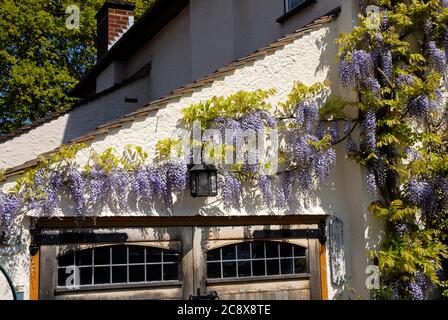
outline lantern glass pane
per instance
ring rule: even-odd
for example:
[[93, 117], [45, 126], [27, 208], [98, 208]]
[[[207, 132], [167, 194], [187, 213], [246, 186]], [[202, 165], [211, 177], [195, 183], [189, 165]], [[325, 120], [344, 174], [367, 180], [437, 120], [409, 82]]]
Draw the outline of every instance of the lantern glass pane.
[[202, 172], [199, 174], [198, 181], [199, 185], [198, 186], [198, 194], [204, 195], [209, 193], [209, 184], [208, 173], [206, 172]]
[[217, 177], [215, 173], [213, 171], [210, 176], [211, 192], [213, 193], [217, 193]]
[[196, 175], [192, 175], [191, 178], [191, 193], [196, 194], [197, 192], [197, 177]]

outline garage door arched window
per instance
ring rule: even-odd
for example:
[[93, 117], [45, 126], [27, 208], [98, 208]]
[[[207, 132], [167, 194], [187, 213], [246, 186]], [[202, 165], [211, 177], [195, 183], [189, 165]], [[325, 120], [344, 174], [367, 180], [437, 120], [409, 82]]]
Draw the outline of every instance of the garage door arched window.
[[207, 253], [207, 279], [243, 278], [271, 277], [283, 275], [307, 274], [307, 267], [306, 248], [288, 243], [284, 243], [269, 241], [256, 241], [252, 242], [247, 242], [225, 246], [217, 249], [212, 250]]
[[67, 287], [68, 285], [85, 286], [100, 286], [115, 284], [126, 284], [179, 281], [179, 253], [176, 251], [152, 247], [148, 247], [131, 245], [118, 245], [113, 246], [99, 247], [69, 252], [59, 256], [57, 260], [58, 276], [58, 287]]

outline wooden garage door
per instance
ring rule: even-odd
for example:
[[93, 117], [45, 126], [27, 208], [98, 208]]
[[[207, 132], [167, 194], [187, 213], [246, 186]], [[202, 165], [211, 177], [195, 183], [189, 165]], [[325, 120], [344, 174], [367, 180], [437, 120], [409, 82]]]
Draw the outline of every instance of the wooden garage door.
[[[39, 299], [187, 299], [200, 289], [202, 293], [215, 290], [221, 299], [322, 299], [321, 292], [319, 253], [320, 245], [317, 239], [294, 238], [291, 231], [314, 226], [288, 225], [253, 225], [249, 226], [200, 227], [192, 226], [139, 228], [89, 229], [85, 232], [96, 232], [125, 233], [129, 239], [124, 243], [40, 246], [40, 261]], [[51, 234], [66, 231], [48, 230]], [[260, 237], [260, 235], [272, 235], [268, 237]]]
[[[104, 300], [111, 299], [183, 299], [182, 268], [182, 230], [178, 228], [121, 228], [119, 229], [88, 229], [83, 232], [107, 233], [112, 234], [121, 233], [127, 235], [128, 241], [116, 243], [60, 244], [41, 246], [40, 255], [39, 299], [73, 300], [82, 299]], [[68, 231], [62, 230], [49, 230], [44, 233], [59, 235]]]
[[245, 241], [210, 250], [207, 254], [207, 290], [218, 292], [221, 299], [268, 300], [310, 300], [310, 276], [308, 250], [305, 246], [294, 244], [290, 241], [271, 241]]
[[201, 235], [196, 237], [207, 240], [201, 247], [202, 253], [198, 253], [195, 257], [197, 261], [202, 258], [204, 268], [198, 270], [196, 278], [203, 279], [198, 285], [203, 285], [206, 291], [216, 291], [221, 299], [278, 300], [322, 300], [320, 254], [321, 245], [318, 239], [307, 239], [291, 236], [298, 230], [315, 226], [287, 225], [256, 225], [245, 227], [209, 227], [199, 228], [195, 231]]

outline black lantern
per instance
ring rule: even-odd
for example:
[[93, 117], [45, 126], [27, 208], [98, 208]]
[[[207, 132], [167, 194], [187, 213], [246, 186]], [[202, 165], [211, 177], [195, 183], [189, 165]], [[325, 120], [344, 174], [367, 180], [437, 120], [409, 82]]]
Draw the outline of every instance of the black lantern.
[[215, 165], [209, 165], [202, 164], [198, 165], [194, 165], [189, 169], [190, 177], [190, 190], [192, 197], [212, 197], [217, 196], [217, 173], [218, 171]]

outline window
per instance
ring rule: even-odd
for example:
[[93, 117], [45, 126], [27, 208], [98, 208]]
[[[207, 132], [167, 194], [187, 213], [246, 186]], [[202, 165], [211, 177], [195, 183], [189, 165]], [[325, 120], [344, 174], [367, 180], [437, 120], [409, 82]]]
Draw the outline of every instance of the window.
[[247, 278], [286, 275], [303, 274], [307, 272], [306, 249], [300, 246], [287, 243], [272, 242], [264, 241], [258, 241], [254, 242], [248, 242], [227, 246], [207, 252], [207, 279], [213, 279], [236, 278]]
[[[127, 245], [116, 245], [118, 246], [99, 247], [95, 248], [69, 252], [58, 257], [58, 287], [67, 287], [67, 280], [71, 285], [88, 286], [116, 284], [148, 283], [152, 282], [171, 281], [179, 279], [179, 253], [175, 251], [152, 247], [148, 247]], [[77, 272], [72, 271], [76, 267]]]
[[308, 0], [285, 0], [285, 4], [286, 12], [287, 12], [293, 9], [297, 6], [303, 3]]

